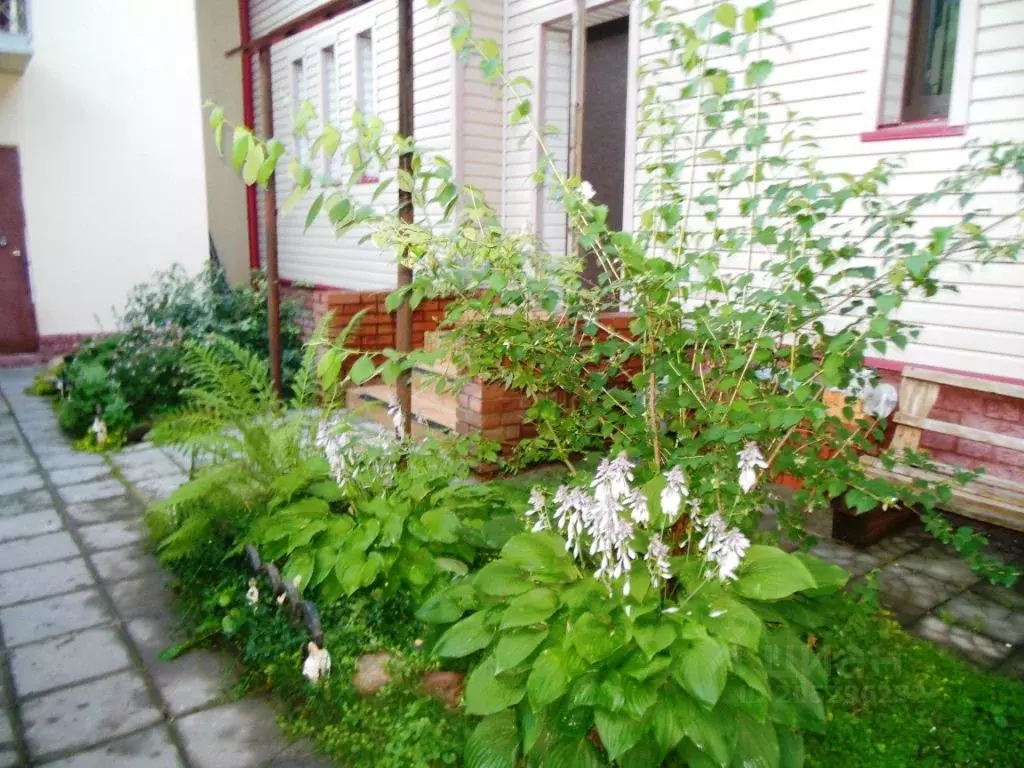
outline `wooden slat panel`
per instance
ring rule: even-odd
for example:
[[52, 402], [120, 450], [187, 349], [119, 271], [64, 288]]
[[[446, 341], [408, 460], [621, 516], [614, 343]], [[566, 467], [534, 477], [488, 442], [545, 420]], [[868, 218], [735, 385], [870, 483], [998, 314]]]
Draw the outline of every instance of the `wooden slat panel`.
[[954, 387], [1024, 399], [1024, 386], [998, 381], [976, 378], [948, 372], [917, 368], [908, 368], [903, 373], [904, 378], [936, 383]]
[[934, 419], [917, 417], [899, 412], [894, 416], [894, 421], [899, 424], [924, 430], [952, 436], [1016, 451], [1024, 452], [1024, 439], [1001, 434], [956, 424], [951, 424]]

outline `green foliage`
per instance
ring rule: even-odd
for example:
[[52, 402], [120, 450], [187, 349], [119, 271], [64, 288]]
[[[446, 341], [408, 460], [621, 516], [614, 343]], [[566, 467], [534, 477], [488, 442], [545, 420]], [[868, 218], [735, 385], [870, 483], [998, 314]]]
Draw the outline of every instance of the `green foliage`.
[[[824, 708], [818, 692], [825, 682], [825, 672], [804, 639], [807, 632], [827, 621], [835, 611], [833, 595], [846, 580], [836, 569], [822, 567], [817, 581], [800, 557], [767, 546], [753, 547], [735, 583], [699, 579], [693, 559], [678, 558], [678, 589], [667, 594], [652, 588], [645, 566], [634, 566], [631, 595], [624, 596], [577, 569], [562, 538], [550, 532], [519, 533], [507, 542], [496, 560], [433, 596], [417, 613], [421, 619], [447, 628], [436, 640], [435, 653], [441, 658], [473, 658], [465, 696], [466, 714], [484, 716], [466, 749], [467, 768], [504, 764], [518, 750], [530, 765], [547, 765], [550, 753], [573, 755], [584, 764], [660, 765], [673, 759], [695, 764], [780, 765], [802, 753], [801, 732], [825, 727]], [[589, 739], [594, 729], [600, 738], [600, 749]]]

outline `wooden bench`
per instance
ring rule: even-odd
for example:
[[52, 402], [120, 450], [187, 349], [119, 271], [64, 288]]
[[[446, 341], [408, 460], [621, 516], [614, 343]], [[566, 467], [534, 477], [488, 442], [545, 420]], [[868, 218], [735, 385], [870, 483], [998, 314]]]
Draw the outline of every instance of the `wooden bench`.
[[[939, 371], [911, 368], [904, 371], [899, 394], [899, 406], [893, 417], [896, 427], [890, 447], [896, 453], [906, 450], [919, 451], [923, 432], [928, 432], [955, 437], [1024, 454], [1024, 439], [988, 430], [951, 423], [932, 416], [931, 412], [942, 386], [993, 394], [1024, 400], [1024, 386], [976, 378]], [[962, 486], [953, 480], [955, 473], [966, 468], [936, 462], [934, 472], [901, 465], [887, 471], [877, 457], [864, 456], [861, 460], [870, 476], [883, 477], [910, 486], [916, 479], [948, 483], [952, 489], [952, 499], [940, 505], [942, 509], [976, 520], [1024, 532], [1024, 484], [986, 474]]]

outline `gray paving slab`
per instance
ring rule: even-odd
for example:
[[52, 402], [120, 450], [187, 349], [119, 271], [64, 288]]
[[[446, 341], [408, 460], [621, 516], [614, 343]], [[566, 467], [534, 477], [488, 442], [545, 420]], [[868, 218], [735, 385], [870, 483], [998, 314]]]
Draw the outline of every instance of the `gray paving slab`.
[[76, 485], [72, 485], [59, 488], [58, 492], [66, 504], [73, 504], [122, 496], [125, 492], [125, 486], [115, 479], [105, 479]]
[[997, 642], [985, 636], [958, 626], [950, 626], [934, 616], [928, 615], [911, 629], [914, 633], [923, 638], [944, 646], [962, 655], [977, 665], [991, 668], [1010, 655], [1013, 646]]
[[107, 745], [76, 754], [70, 757], [45, 764], [47, 768], [184, 768], [185, 764], [172, 740], [166, 727], [158, 726], [111, 742]]
[[182, 468], [161, 453], [159, 460], [152, 463], [126, 467], [119, 470], [122, 478], [133, 484], [145, 483], [160, 478], [172, 476], [181, 476], [183, 472]]
[[0, 471], [6, 478], [16, 478], [37, 473], [38, 469], [36, 462], [30, 459], [26, 451], [25, 458], [19, 459], [11, 459], [5, 460], [0, 456]]
[[101, 578], [105, 582], [115, 582], [132, 578], [159, 570], [159, 564], [156, 558], [142, 547], [137, 545], [118, 549], [93, 553], [89, 557]]
[[928, 546], [899, 559], [899, 564], [905, 568], [929, 575], [934, 578], [957, 586], [961, 588], [965, 588], [980, 581], [980, 577], [974, 573], [964, 560], [938, 543], [934, 543]]
[[878, 557], [837, 542], [827, 541], [821, 541], [811, 549], [811, 553], [822, 559], [840, 566], [848, 571], [854, 576], [859, 576], [883, 565], [883, 560]]
[[121, 641], [116, 630], [109, 628], [98, 628], [62, 636], [13, 649], [10, 653], [10, 663], [16, 691], [19, 697], [25, 697], [125, 669], [132, 665], [132, 660], [127, 649]]
[[[263, 700], [244, 700], [200, 712], [180, 719], [178, 725], [188, 758], [195, 768], [246, 768], [263, 765], [277, 758], [284, 749], [273, 708]], [[229, 744], [231, 749], [223, 748]]]
[[86, 550], [92, 552], [121, 548], [144, 541], [148, 536], [148, 531], [143, 523], [137, 519], [126, 519], [109, 522], [82, 526], [77, 531]]
[[40, 489], [13, 494], [0, 496], [0, 517], [14, 516], [30, 512], [41, 511], [53, 508], [53, 500], [48, 490]]
[[112, 470], [105, 464], [93, 465], [89, 465], [50, 470], [49, 475], [52, 483], [59, 487], [74, 486], [101, 480], [112, 480]]
[[919, 572], [906, 569], [898, 563], [885, 568], [880, 574], [878, 581], [880, 602], [893, 613], [902, 624], [906, 625], [918, 619], [925, 613], [946, 602], [961, 590], [957, 585], [941, 581]]
[[15, 515], [0, 517], [0, 542], [51, 533], [59, 530], [64, 526], [56, 510], [42, 510]]
[[72, 468], [107, 467], [106, 463], [102, 455], [77, 451], [69, 446], [55, 446], [49, 450], [36, 450], [40, 462], [49, 472]]
[[142, 617], [163, 617], [173, 612], [173, 597], [169, 589], [167, 577], [158, 570], [134, 578], [110, 583], [107, 588], [117, 611], [123, 619]]
[[14, 570], [41, 563], [51, 562], [79, 555], [78, 547], [66, 530], [53, 533], [0, 543], [0, 572], [7, 570]]
[[13, 741], [13, 734], [10, 722], [4, 712], [0, 710], [0, 768], [7, 768], [20, 765], [21, 764], [15, 749]]
[[0, 609], [0, 626], [3, 630], [5, 642], [8, 648], [111, 622], [114, 618], [106, 606], [99, 592], [95, 589], [86, 589], [80, 591], [7, 607]]
[[42, 475], [37, 472], [30, 474], [11, 477], [0, 477], [0, 496], [18, 494], [25, 491], [36, 490], [44, 487], [44, 483]]
[[77, 558], [39, 565], [13, 571], [0, 572], [0, 607], [70, 592], [94, 584], [94, 580], [83, 558]]
[[46, 694], [25, 702], [21, 711], [26, 740], [31, 756], [36, 759], [55, 753], [87, 747], [154, 725], [162, 720], [162, 714], [151, 698], [141, 674], [134, 671], [125, 671], [103, 678]]
[[133, 483], [133, 487], [141, 499], [150, 503], [165, 499], [179, 487], [187, 481], [187, 477], [183, 472], [178, 474], [152, 478]]
[[1024, 613], [1017, 612], [975, 593], [965, 593], [954, 598], [942, 606], [938, 617], [944, 620], [951, 617], [960, 625], [1004, 643], [1017, 644], [1024, 642]]
[[117, 497], [73, 504], [66, 507], [67, 515], [78, 524], [88, 524], [108, 522], [120, 519], [141, 517], [142, 508], [139, 502], [129, 495], [125, 494]]
[[9, 461], [19, 461], [30, 460], [30, 455], [28, 451], [20, 442], [20, 440], [9, 440], [0, 445], [0, 464]]

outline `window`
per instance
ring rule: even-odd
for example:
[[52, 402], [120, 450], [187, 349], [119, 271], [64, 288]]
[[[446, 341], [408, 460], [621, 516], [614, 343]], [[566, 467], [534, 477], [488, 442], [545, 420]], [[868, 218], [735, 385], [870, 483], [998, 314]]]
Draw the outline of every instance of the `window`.
[[364, 115], [371, 115], [375, 113], [375, 94], [373, 44], [372, 31], [368, 29], [358, 34], [355, 40], [355, 109]]
[[296, 157], [304, 161], [306, 157], [306, 138], [307, 132], [305, 127], [302, 106], [304, 95], [304, 67], [302, 59], [297, 59], [292, 61], [291, 72], [291, 99], [294, 139], [295, 143], [294, 152]]
[[882, 126], [925, 120], [944, 119], [949, 117], [961, 6], [960, 0], [893, 0], [886, 64], [881, 122]]
[[[321, 49], [321, 101], [320, 110], [323, 126], [332, 124], [337, 126], [338, 118], [338, 96], [336, 62], [334, 45]], [[340, 162], [337, 157], [333, 158], [327, 156], [326, 151], [323, 156], [323, 174], [333, 177], [340, 171]]]

